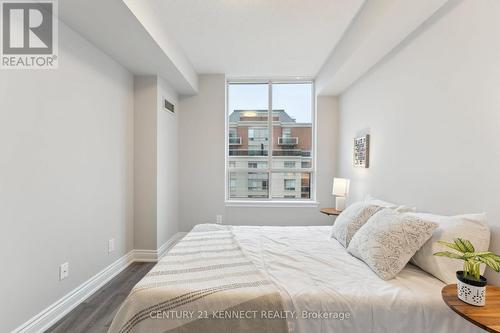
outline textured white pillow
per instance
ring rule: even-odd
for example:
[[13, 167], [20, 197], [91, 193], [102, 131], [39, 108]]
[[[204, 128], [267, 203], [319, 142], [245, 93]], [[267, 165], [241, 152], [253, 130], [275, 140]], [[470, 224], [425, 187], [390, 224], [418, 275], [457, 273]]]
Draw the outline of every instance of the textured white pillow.
[[347, 247], [355, 233], [367, 222], [369, 218], [382, 208], [379, 206], [363, 203], [365, 202], [357, 202], [347, 207], [336, 219], [332, 229], [331, 237], [335, 238], [345, 247]]
[[366, 224], [359, 229], [352, 239], [348, 247], [348, 252], [365, 262], [378, 276], [385, 280], [391, 279], [397, 275], [405, 266], [418, 249], [431, 237], [433, 230], [437, 227], [437, 223], [423, 220], [407, 214], [401, 214], [391, 209], [383, 209], [371, 217]]
[[376, 205], [385, 208], [390, 208], [402, 213], [405, 212], [414, 212], [416, 211], [416, 207], [411, 207], [403, 205], [399, 205], [385, 201], [375, 198], [371, 195], [367, 195], [365, 198], [365, 203]]
[[[444, 257], [438, 257], [433, 255], [433, 253], [444, 251], [454, 251], [438, 243], [439, 239], [450, 243], [456, 238], [463, 238], [471, 241], [474, 246], [476, 251], [488, 251], [490, 240], [490, 232], [485, 214], [470, 214], [454, 216], [443, 216], [420, 213], [412, 213], [408, 215], [415, 216], [427, 221], [431, 221], [438, 224], [438, 228], [434, 231], [432, 236], [413, 257], [411, 262], [435, 277], [446, 283], [453, 283], [456, 281], [455, 272], [463, 269], [463, 262]], [[485, 268], [483, 264], [481, 274]]]

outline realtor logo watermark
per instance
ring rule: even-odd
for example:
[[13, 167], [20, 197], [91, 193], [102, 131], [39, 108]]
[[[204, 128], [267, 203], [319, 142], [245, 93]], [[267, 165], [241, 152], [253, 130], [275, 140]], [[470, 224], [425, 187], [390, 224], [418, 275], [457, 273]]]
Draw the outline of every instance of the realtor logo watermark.
[[1, 58], [0, 68], [5, 69], [48, 69], [57, 68], [58, 64], [58, 37], [57, 0], [26, 0], [22, 1], [18, 0], [0, 0], [1, 36], [1, 50], [0, 54]]

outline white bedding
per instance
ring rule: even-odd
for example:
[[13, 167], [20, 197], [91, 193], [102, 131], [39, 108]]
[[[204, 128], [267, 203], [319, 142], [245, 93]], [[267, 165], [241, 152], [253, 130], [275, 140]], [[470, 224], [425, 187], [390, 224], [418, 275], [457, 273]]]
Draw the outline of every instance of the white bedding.
[[[337, 241], [329, 236], [332, 227], [258, 227], [236, 226], [232, 228], [236, 239], [249, 258], [272, 279], [281, 290], [286, 309], [297, 314], [289, 323], [291, 331], [296, 333], [331, 332], [403, 332], [408, 333], [427, 332], [431, 333], [452, 332], [485, 332], [463, 319], [446, 306], [441, 297], [442, 282], [414, 266], [409, 264], [395, 279], [387, 281], [380, 279], [366, 264], [352, 256]], [[302, 311], [322, 314], [335, 317], [335, 313], [348, 313], [350, 318], [342, 319], [302, 319]]]

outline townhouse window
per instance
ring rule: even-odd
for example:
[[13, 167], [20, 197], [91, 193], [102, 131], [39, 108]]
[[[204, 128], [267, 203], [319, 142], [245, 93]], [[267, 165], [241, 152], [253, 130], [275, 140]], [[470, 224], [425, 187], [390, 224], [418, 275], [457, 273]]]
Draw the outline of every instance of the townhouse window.
[[227, 179], [226, 202], [233, 202], [294, 202], [315, 201], [315, 187], [313, 183], [315, 173], [314, 154], [314, 115], [313, 82], [233, 82], [227, 83], [227, 118], [226, 139], [228, 143], [226, 151], [226, 175]]
[[284, 183], [284, 187], [285, 191], [295, 191], [296, 187], [296, 180], [294, 179], [285, 179]]

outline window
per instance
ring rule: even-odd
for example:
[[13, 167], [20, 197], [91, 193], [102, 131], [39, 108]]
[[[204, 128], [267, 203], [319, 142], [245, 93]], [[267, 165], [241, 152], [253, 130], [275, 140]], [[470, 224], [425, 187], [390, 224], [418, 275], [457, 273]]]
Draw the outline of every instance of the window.
[[314, 127], [313, 84], [309, 82], [292, 83], [270, 82], [247, 83], [229, 82], [227, 88], [228, 103], [226, 139], [228, 143], [226, 152], [227, 170], [227, 200], [289, 201], [314, 200], [314, 188], [312, 182], [314, 174]]
[[248, 162], [248, 168], [251, 169], [255, 168], [262, 169], [266, 169], [267, 167], [267, 162], [263, 161], [258, 161], [254, 162]]
[[248, 137], [249, 141], [254, 142], [264, 142], [268, 141], [268, 129], [266, 128], [248, 128]]
[[285, 191], [295, 191], [296, 183], [295, 184], [295, 179], [285, 179], [284, 183], [284, 187]]

